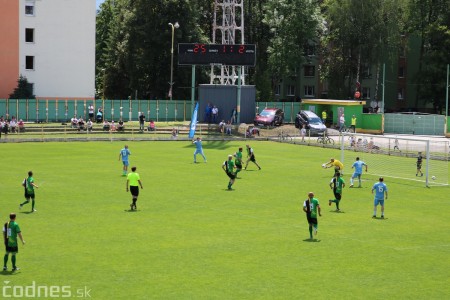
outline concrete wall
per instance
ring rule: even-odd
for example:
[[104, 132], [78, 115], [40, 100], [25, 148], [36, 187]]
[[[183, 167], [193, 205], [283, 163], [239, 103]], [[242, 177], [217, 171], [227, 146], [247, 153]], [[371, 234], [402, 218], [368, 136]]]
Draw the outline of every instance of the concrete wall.
[[[96, 5], [94, 0], [34, 0], [35, 10], [35, 16], [25, 16], [25, 3], [30, 0], [19, 0], [19, 39], [20, 43], [19, 56], [19, 72], [27, 77], [28, 81], [34, 84], [34, 94], [39, 98], [93, 98], [95, 93], [95, 49]], [[34, 43], [25, 42], [25, 28], [35, 28]], [[25, 56], [35, 56], [34, 70], [25, 70]]]
[[18, 1], [4, 0], [0, 0], [0, 80], [0, 99], [9, 97], [9, 94], [13, 92], [14, 88], [17, 87], [17, 80], [19, 76], [19, 70], [18, 66], [19, 56], [19, 5]]
[[[237, 86], [231, 85], [221, 85], [201, 84], [199, 87], [199, 103], [198, 120], [201, 122], [205, 122], [205, 109], [209, 102], [210, 103], [218, 107], [219, 111], [219, 115], [216, 123], [218, 123], [222, 120], [228, 121], [230, 119], [233, 108], [237, 107]], [[240, 118], [240, 123], [252, 123], [255, 116], [255, 105], [256, 91], [255, 86], [246, 85], [241, 87], [241, 95]]]

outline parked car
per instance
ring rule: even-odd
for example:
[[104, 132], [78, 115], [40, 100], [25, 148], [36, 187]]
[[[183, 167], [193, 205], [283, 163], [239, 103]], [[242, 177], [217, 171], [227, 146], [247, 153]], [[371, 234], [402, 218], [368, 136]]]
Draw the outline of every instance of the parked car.
[[265, 108], [261, 113], [257, 114], [254, 120], [254, 124], [255, 126], [262, 125], [269, 125], [273, 126], [278, 125], [282, 125], [282, 124], [284, 120], [284, 114], [283, 110], [275, 108]]
[[322, 121], [314, 112], [306, 110], [301, 110], [297, 115], [295, 121], [295, 127], [297, 128], [301, 128], [305, 124], [305, 128], [309, 131], [311, 135], [318, 135], [323, 134], [326, 130], [327, 129], [325, 125], [324, 125]]

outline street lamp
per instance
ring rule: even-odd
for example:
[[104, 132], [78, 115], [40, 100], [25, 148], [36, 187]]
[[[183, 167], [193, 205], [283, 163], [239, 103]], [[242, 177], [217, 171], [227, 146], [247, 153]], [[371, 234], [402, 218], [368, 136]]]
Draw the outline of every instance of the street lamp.
[[173, 87], [173, 62], [174, 44], [174, 35], [175, 29], [180, 27], [179, 23], [177, 22], [174, 23], [176, 24], [168, 23], [169, 26], [171, 26], [172, 33], [171, 46], [171, 67], [170, 80], [169, 84], [170, 86], [169, 95], [171, 101], [173, 97], [172, 89]]

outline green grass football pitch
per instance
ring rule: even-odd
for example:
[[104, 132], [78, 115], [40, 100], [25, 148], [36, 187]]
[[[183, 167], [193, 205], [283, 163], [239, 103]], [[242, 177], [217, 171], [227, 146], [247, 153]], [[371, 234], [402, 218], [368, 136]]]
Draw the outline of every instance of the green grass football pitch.
[[[347, 186], [344, 190], [340, 214], [327, 205], [333, 194], [328, 185], [333, 171], [319, 166], [332, 156], [339, 157], [339, 150], [268, 142], [252, 142], [261, 171], [253, 164], [239, 174], [232, 191], [227, 191], [228, 178], [221, 168], [223, 161], [240, 146], [245, 147], [245, 141], [204, 141], [204, 150], [209, 163], [197, 155], [198, 164], [193, 164], [194, 146], [188, 141], [166, 142], [130, 142], [130, 165], [136, 165], [144, 186], [139, 198], [137, 212], [128, 212], [131, 197], [125, 190], [126, 179], [121, 176], [122, 163], [118, 159], [123, 142], [23, 143], [1, 145], [2, 180], [0, 186], [0, 215], [4, 223], [12, 211], [19, 213], [17, 219], [27, 244], [19, 247], [18, 266], [22, 269], [16, 273], [3, 272], [2, 298], [14, 292], [19, 293], [34, 285], [41, 294], [53, 290], [55, 295], [84, 295], [87, 290], [91, 299], [301, 299], [310, 297], [320, 299], [378, 299], [382, 298], [439, 299], [447, 298], [450, 293], [450, 204], [448, 187], [426, 187], [420, 182], [385, 178], [389, 191], [384, 220], [371, 218], [373, 211], [371, 187], [378, 177], [364, 173], [363, 188], [349, 189], [349, 162], [344, 176]], [[314, 191], [322, 206], [322, 216], [319, 220], [319, 234], [311, 242], [305, 216], [301, 207], [309, 191]], [[35, 181], [40, 187], [36, 192], [36, 213], [30, 214], [30, 203], [19, 211], [18, 204], [24, 200], [21, 182], [28, 170], [33, 170]]]

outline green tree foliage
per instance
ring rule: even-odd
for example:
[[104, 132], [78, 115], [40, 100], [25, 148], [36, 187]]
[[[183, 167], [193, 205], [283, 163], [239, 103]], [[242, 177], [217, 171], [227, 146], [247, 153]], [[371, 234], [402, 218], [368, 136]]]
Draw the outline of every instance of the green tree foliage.
[[419, 72], [415, 79], [417, 91], [417, 96], [415, 100], [415, 108], [419, 105], [420, 100], [426, 103], [433, 103], [436, 111], [440, 112], [445, 104], [446, 80], [446, 67], [450, 62], [450, 0], [411, 0], [409, 3], [408, 17], [409, 33], [420, 36], [421, 45], [420, 43]]
[[356, 82], [365, 79], [360, 76], [360, 72], [363, 66], [379, 65], [383, 58], [393, 53], [398, 54], [398, 48], [401, 41], [400, 37], [403, 29], [402, 13], [404, 1], [390, 0], [373, 0], [369, 1], [353, 0], [325, 0], [322, 6], [328, 29], [322, 39], [324, 65], [322, 71], [323, 78], [327, 78], [329, 82], [329, 97], [342, 98], [353, 97]]
[[293, 0], [268, 0], [265, 6], [265, 10], [263, 22], [270, 28], [270, 35], [267, 48], [268, 56], [268, 65], [273, 77], [278, 79], [295, 74], [295, 70], [303, 65], [305, 53], [305, 47], [308, 43], [315, 42], [322, 24], [322, 19], [318, 5], [316, 1]]
[[[190, 82], [191, 74], [191, 68], [177, 67], [176, 46], [178, 42], [198, 42], [207, 41], [203, 28], [211, 27], [200, 23], [206, 19], [202, 10], [211, 11], [210, 7], [200, 6], [201, 2], [168, 0], [162, 1], [132, 0], [107, 0], [102, 6], [97, 18], [103, 21], [104, 25], [101, 33], [105, 33], [101, 38], [97, 30], [97, 46], [102, 49], [102, 64], [98, 64], [98, 77], [97, 86], [103, 86], [105, 97], [123, 99], [129, 96], [134, 97], [137, 90], [137, 98], [153, 98], [162, 99], [167, 98], [170, 77], [171, 43], [171, 28], [167, 23], [179, 21], [181, 27], [175, 30], [174, 61], [174, 99], [185, 99], [189, 97], [190, 89], [183, 89], [181, 83]], [[104, 12], [104, 6], [108, 8]]]
[[25, 76], [20, 75], [17, 81], [18, 85], [17, 86], [14, 90], [9, 96], [10, 99], [35, 99], [35, 95], [33, 95], [32, 85], [30, 84]]

